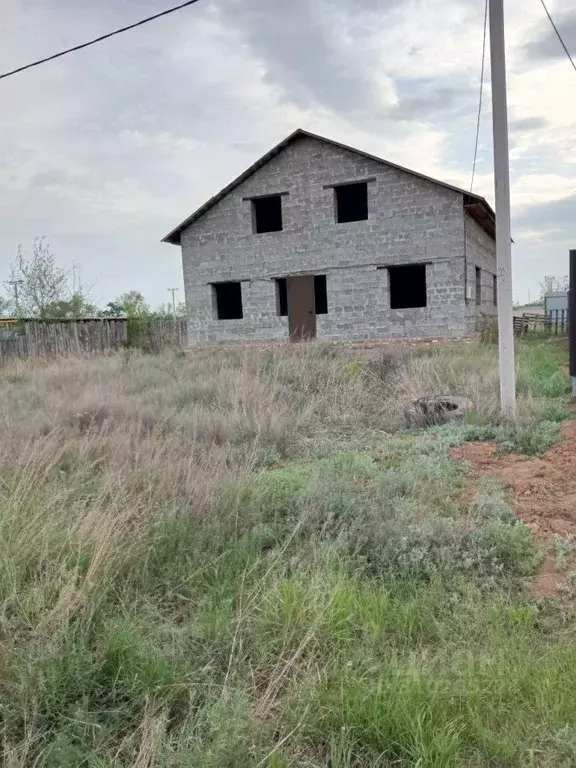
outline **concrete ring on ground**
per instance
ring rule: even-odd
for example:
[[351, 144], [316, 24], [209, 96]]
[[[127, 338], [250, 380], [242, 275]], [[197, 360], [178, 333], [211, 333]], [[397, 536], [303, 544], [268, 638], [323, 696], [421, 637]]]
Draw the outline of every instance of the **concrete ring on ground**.
[[472, 402], [467, 398], [459, 396], [443, 396], [424, 397], [417, 399], [405, 409], [405, 415], [406, 425], [410, 428], [419, 428], [434, 425], [463, 422], [467, 413], [473, 406]]

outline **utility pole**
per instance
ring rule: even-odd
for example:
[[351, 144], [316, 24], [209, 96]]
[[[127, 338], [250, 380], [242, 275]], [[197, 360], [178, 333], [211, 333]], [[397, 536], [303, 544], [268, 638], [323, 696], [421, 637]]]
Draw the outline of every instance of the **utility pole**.
[[22, 280], [10, 280], [5, 284], [13, 286], [16, 314], [19, 314], [19, 286], [25, 282]]
[[178, 290], [178, 288], [170, 288], [166, 289], [172, 294], [172, 300], [173, 314], [175, 318], [176, 316], [176, 311], [175, 294]]
[[508, 132], [505, 46], [504, 21], [504, 0], [489, 0], [491, 59], [495, 194], [496, 210], [496, 244], [499, 342], [499, 361], [501, 412], [506, 421], [516, 423], [515, 362], [514, 347], [511, 268], [511, 243], [510, 188]]

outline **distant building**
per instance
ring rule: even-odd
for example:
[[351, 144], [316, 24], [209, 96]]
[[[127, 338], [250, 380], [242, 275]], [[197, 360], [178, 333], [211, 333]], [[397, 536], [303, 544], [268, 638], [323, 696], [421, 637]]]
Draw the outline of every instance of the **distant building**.
[[478, 315], [496, 312], [495, 216], [484, 198], [320, 136], [298, 129], [266, 154], [166, 236], [164, 242], [181, 245], [190, 342], [232, 340], [305, 338], [352, 339], [467, 335], [475, 329]]
[[555, 292], [546, 294], [544, 298], [544, 310], [546, 315], [550, 317], [558, 312], [568, 312], [568, 292], [564, 291], [562, 292]]

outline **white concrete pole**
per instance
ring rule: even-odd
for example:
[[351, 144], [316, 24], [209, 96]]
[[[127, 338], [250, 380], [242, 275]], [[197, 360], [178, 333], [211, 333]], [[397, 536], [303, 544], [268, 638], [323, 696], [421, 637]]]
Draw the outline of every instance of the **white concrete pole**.
[[173, 316], [176, 317], [176, 309], [175, 296], [175, 292], [178, 291], [178, 288], [170, 288], [166, 289], [172, 294], [172, 300]]
[[511, 267], [511, 235], [509, 157], [504, 22], [503, 0], [490, 0], [490, 26], [494, 164], [496, 215], [496, 239], [499, 341], [499, 359], [501, 410], [502, 415], [506, 421], [515, 422], [516, 417], [515, 367], [514, 348]]

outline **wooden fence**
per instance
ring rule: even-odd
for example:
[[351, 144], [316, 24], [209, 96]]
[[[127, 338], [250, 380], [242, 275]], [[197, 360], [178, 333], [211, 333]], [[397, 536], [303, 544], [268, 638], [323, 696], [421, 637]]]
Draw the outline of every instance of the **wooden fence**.
[[52, 357], [66, 355], [85, 355], [98, 354], [119, 349], [126, 345], [127, 335], [127, 322], [123, 319], [85, 320], [55, 322], [29, 321], [0, 321], [0, 360], [11, 357]]
[[150, 351], [157, 352], [170, 347], [185, 347], [188, 345], [187, 334], [187, 318], [179, 317], [174, 318], [169, 316], [167, 317], [156, 317], [149, 320], [147, 332], [147, 342], [145, 345]]
[[137, 337], [131, 341], [128, 320], [121, 318], [109, 318], [66, 321], [0, 320], [0, 363], [7, 358], [46, 357], [66, 356], [70, 355], [83, 356], [96, 355], [119, 350], [132, 343], [147, 350], [157, 352], [170, 347], [183, 347], [187, 345], [187, 326], [185, 318], [150, 318], [143, 326], [139, 325]]
[[531, 331], [545, 333], [551, 335], [562, 335], [568, 332], [568, 310], [564, 309], [557, 310], [549, 310], [546, 314], [530, 313], [525, 313], [521, 316], [516, 316], [513, 318], [514, 326], [514, 332], [519, 335]]

